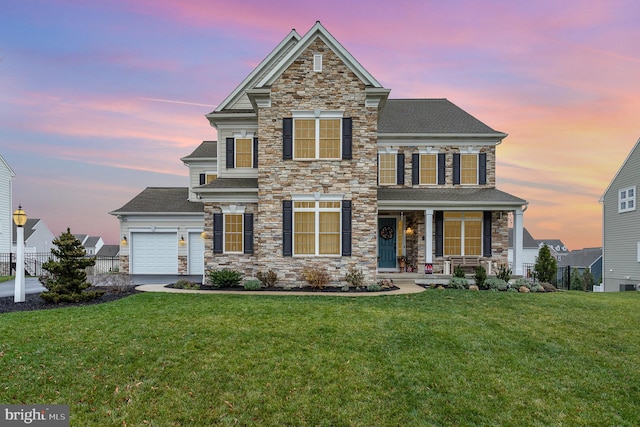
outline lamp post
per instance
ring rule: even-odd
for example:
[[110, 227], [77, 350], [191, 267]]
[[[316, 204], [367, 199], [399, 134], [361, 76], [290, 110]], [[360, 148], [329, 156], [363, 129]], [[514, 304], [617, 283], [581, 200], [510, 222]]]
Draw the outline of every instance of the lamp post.
[[26, 214], [20, 205], [19, 208], [13, 212], [13, 220], [17, 227], [16, 243], [17, 248], [16, 274], [14, 296], [14, 302], [25, 302], [24, 252], [24, 226], [27, 220]]

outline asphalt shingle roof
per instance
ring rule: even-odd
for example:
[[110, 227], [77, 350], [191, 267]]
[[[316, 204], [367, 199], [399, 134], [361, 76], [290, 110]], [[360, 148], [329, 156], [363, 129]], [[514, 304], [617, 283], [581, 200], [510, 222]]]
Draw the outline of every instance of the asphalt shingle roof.
[[230, 189], [236, 188], [240, 189], [253, 188], [257, 189], [258, 187], [257, 178], [218, 178], [207, 184], [203, 185], [197, 188], [212, 189]]
[[[538, 244], [534, 238], [530, 234], [526, 227], [523, 227], [523, 248], [539, 248]], [[508, 244], [511, 249], [513, 246], [513, 228], [509, 228], [508, 233]]]
[[524, 205], [526, 201], [514, 196], [494, 188], [458, 188], [378, 188], [378, 201], [411, 201], [440, 202], [503, 203], [518, 205]]
[[119, 253], [120, 246], [118, 245], [104, 245], [97, 251], [96, 256], [101, 257], [114, 257], [118, 255]]
[[111, 212], [111, 214], [144, 213], [200, 213], [204, 212], [204, 207], [202, 203], [188, 201], [189, 191], [187, 187], [148, 187], [119, 209]]
[[203, 141], [192, 153], [187, 156], [182, 158], [182, 160], [189, 159], [206, 159], [217, 158], [217, 141]]
[[561, 260], [558, 264], [562, 266], [580, 267], [584, 268], [589, 267], [600, 257], [602, 256], [602, 248], [584, 248], [586, 249], [572, 251]]
[[408, 133], [429, 134], [494, 134], [498, 136], [504, 136], [504, 134], [493, 129], [446, 99], [388, 99], [385, 104], [380, 114], [378, 125], [378, 133], [383, 134], [387, 133], [398, 134]]

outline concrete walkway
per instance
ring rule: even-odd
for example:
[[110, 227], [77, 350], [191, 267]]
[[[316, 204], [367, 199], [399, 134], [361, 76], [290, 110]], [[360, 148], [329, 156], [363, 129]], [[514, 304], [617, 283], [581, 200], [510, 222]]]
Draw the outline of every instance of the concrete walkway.
[[391, 291], [377, 292], [313, 292], [291, 291], [235, 291], [213, 290], [192, 290], [167, 288], [165, 284], [149, 284], [137, 286], [136, 289], [140, 291], [151, 292], [180, 293], [205, 294], [227, 294], [250, 295], [267, 295], [290, 296], [331, 296], [354, 297], [365, 297], [390, 295], [413, 294], [425, 291], [423, 287], [416, 285], [413, 280], [398, 279], [393, 282], [399, 289]]
[[[46, 291], [46, 290], [39, 281], [38, 278], [32, 277], [25, 277], [25, 295], [39, 293]], [[0, 283], [0, 297], [14, 296], [15, 292], [15, 279]]]

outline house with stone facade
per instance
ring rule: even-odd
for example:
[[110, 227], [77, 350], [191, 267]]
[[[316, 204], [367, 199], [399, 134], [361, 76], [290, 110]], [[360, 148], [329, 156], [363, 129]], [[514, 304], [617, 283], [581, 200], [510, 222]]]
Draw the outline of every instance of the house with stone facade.
[[303, 37], [293, 29], [257, 67], [206, 117], [217, 132], [217, 141], [205, 141], [181, 161], [189, 168], [189, 188], [148, 188], [111, 214], [119, 217], [121, 229], [121, 270], [137, 274], [197, 274], [222, 267], [237, 270], [248, 276], [271, 269], [278, 273], [281, 284], [300, 282], [303, 268], [322, 265], [335, 283], [342, 281], [350, 267], [360, 268], [369, 284], [381, 273], [399, 272], [399, 257], [407, 257], [407, 269], [420, 272], [447, 273], [452, 259], [465, 260], [492, 268], [508, 263], [508, 216], [513, 216], [514, 274], [522, 271], [522, 218], [527, 201], [496, 188], [496, 148], [507, 135], [493, 129], [446, 99], [391, 99], [383, 86], [318, 22]]

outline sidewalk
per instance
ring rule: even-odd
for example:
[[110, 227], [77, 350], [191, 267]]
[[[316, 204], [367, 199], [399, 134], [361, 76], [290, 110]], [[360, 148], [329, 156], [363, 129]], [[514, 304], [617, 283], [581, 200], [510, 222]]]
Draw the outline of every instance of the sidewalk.
[[[46, 288], [44, 288], [36, 277], [26, 277], [25, 280], [25, 294], [33, 294], [40, 293], [46, 291]], [[0, 297], [14, 296], [15, 292], [15, 279], [6, 282], [0, 283]]]
[[330, 296], [353, 297], [366, 297], [392, 295], [413, 294], [425, 291], [423, 287], [416, 285], [413, 280], [399, 279], [394, 281], [394, 285], [400, 288], [392, 291], [376, 292], [314, 292], [292, 291], [252, 291], [196, 290], [166, 288], [167, 284], [149, 284], [137, 286], [136, 290], [148, 292], [183, 293], [202, 294], [227, 294], [250, 295], [267, 295], [290, 296]]

